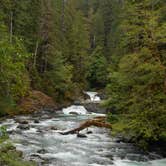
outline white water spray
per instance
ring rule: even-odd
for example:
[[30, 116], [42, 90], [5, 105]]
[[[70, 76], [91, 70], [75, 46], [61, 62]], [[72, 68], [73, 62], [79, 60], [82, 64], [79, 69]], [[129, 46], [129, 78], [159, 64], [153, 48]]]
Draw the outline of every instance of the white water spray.
[[84, 106], [81, 106], [73, 105], [67, 108], [65, 108], [62, 110], [64, 114], [68, 115], [74, 113], [79, 115], [83, 115], [87, 114], [87, 111]]
[[101, 101], [100, 97], [96, 95], [99, 93], [95, 92], [90, 92], [88, 91], [83, 93], [87, 94], [90, 98], [91, 102], [97, 102]]

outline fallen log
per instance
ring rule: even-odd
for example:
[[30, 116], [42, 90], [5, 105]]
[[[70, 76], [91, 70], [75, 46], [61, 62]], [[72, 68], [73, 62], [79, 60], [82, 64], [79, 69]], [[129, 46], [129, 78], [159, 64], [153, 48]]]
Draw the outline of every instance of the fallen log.
[[89, 127], [92, 126], [100, 127], [109, 128], [111, 129], [112, 127], [110, 123], [106, 122], [106, 118], [104, 117], [97, 117], [91, 120], [88, 120], [83, 123], [77, 128], [75, 128], [71, 130], [65, 132], [61, 132], [59, 133], [63, 135], [74, 134], [78, 134], [81, 130], [85, 130], [84, 129]]

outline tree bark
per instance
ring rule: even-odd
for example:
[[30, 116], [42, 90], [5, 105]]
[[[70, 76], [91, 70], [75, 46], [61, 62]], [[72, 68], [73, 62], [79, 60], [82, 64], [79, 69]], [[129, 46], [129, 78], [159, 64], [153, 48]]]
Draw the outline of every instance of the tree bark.
[[61, 21], [61, 25], [62, 33], [65, 33], [65, 25], [64, 21], [65, 15], [65, 0], [62, 0], [62, 8]]
[[63, 135], [74, 134], [78, 133], [82, 130], [84, 130], [84, 129], [89, 127], [92, 126], [107, 128], [111, 129], [112, 127], [112, 125], [110, 123], [106, 122], [106, 118], [104, 117], [97, 117], [95, 118], [96, 119], [88, 120], [83, 123], [77, 128], [75, 128], [71, 130], [65, 132], [61, 132], [59, 133]]
[[11, 10], [10, 17], [10, 43], [12, 43], [13, 31], [13, 12]]
[[36, 65], [36, 61], [38, 49], [38, 46], [39, 44], [37, 39], [35, 50], [34, 58], [33, 67], [37, 66]]

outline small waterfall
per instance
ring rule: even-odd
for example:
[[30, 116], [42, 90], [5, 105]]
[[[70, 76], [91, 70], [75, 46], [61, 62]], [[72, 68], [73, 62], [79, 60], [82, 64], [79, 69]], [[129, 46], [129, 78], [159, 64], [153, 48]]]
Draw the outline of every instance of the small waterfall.
[[[13, 119], [8, 119], [0, 122], [0, 126], [6, 126], [7, 130], [12, 141], [18, 150], [22, 151], [25, 158], [29, 160], [35, 161], [41, 166], [106, 166], [166, 166], [166, 159], [163, 159], [155, 153], [146, 154], [141, 151], [133, 145], [131, 144], [121, 142], [116, 138], [112, 137], [108, 131], [104, 129], [91, 126], [87, 129], [92, 132], [89, 135], [87, 130], [83, 130], [82, 133], [87, 135], [87, 138], [78, 138], [75, 134], [67, 135], [62, 135], [58, 132], [67, 131], [72, 128], [78, 127], [80, 123], [86, 120], [99, 114], [94, 115], [93, 113], [89, 114], [87, 110], [83, 106], [75, 105], [63, 109], [63, 113], [68, 115], [73, 113], [82, 114], [87, 114], [83, 116], [67, 116], [60, 113], [51, 112], [45, 111], [37, 112], [31, 115], [13, 117]], [[28, 127], [26, 130], [22, 128], [18, 128], [21, 124], [24, 128], [25, 125], [20, 123], [19, 120], [23, 120], [27, 122]]]
[[[71, 106], [66, 108], [62, 108], [64, 109], [62, 110], [65, 115], [75, 114], [76, 115], [84, 115], [88, 114], [88, 112], [84, 106], [80, 105], [73, 105]], [[87, 94], [90, 98], [90, 103], [100, 102], [101, 100], [99, 96], [96, 95], [99, 93], [95, 92], [91, 92], [90, 91], [86, 92], [83, 93]], [[95, 115], [95, 113], [93, 114], [92, 112], [91, 114]], [[104, 114], [100, 115], [103, 116], [103, 115]]]
[[99, 96], [96, 96], [99, 94], [96, 92], [92, 92], [88, 91], [83, 93], [87, 94], [90, 98], [91, 102], [97, 102], [101, 101], [101, 100]]
[[87, 111], [84, 106], [82, 106], [72, 105], [72, 106], [65, 108], [62, 110], [64, 114], [68, 115], [71, 114], [83, 115], [87, 114]]

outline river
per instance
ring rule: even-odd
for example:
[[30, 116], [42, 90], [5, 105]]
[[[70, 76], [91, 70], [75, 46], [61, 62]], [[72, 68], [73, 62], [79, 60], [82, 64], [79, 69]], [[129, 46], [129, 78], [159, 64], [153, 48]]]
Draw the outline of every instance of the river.
[[[150, 153], [146, 154], [131, 144], [120, 142], [115, 138], [111, 136], [110, 130], [106, 129], [94, 127], [90, 127], [87, 132], [87, 130], [80, 132], [88, 136], [85, 138], [78, 138], [77, 135], [61, 135], [59, 132], [77, 127], [82, 121], [95, 117], [98, 114], [89, 114], [86, 109], [82, 106], [72, 106], [57, 112], [49, 111], [44, 110], [40, 112], [25, 116], [17, 116], [12, 119], [8, 119], [0, 123], [0, 125], [5, 125], [12, 141], [18, 150], [24, 151], [23, 152], [25, 159], [31, 160], [35, 160], [38, 164], [38, 166], [166, 166], [166, 159], [163, 159], [158, 155], [154, 153]], [[19, 120], [24, 121], [29, 124], [20, 125]], [[80, 115], [71, 115], [70, 112], [76, 112]], [[99, 97], [97, 96], [96, 101], [99, 101]]]

